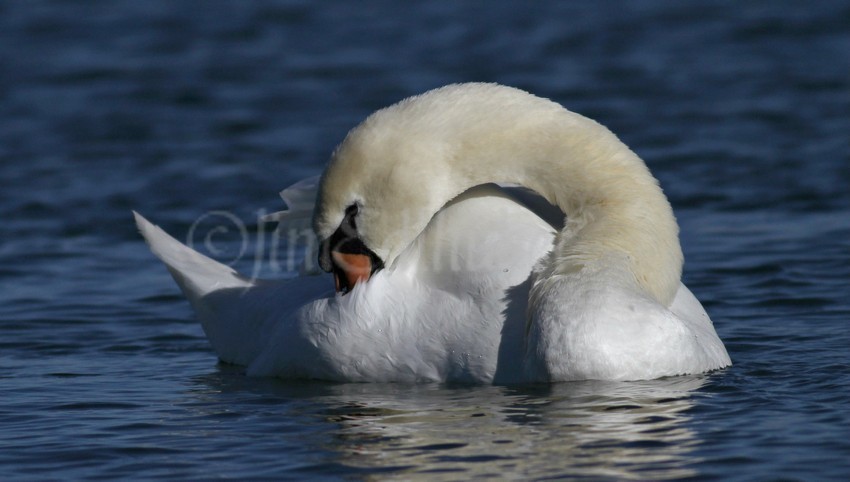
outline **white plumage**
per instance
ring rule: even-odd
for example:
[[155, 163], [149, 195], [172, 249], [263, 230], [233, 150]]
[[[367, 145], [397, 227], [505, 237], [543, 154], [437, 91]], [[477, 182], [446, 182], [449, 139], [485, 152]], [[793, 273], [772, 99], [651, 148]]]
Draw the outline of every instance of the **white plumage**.
[[[181, 244], [136, 214], [137, 224], [155, 254], [164, 261], [193, 306], [216, 353], [225, 361], [246, 365], [250, 374], [352, 381], [455, 381], [504, 383], [590, 379], [629, 380], [702, 372], [730, 365], [729, 357], [703, 307], [680, 281], [682, 259], [676, 222], [666, 198], [642, 161], [604, 127], [548, 101], [509, 87], [485, 84], [461, 84], [438, 89], [375, 113], [351, 132], [335, 153], [321, 180], [313, 225], [320, 239], [327, 239], [341, 224], [349, 206], [357, 204], [356, 234], [387, 266], [345, 295], [335, 294], [329, 276], [304, 276], [292, 281], [251, 281]], [[552, 213], [555, 208], [522, 190], [495, 186], [492, 182], [519, 184], [535, 191], [567, 216], [564, 224]], [[301, 203], [312, 196], [296, 193]]]

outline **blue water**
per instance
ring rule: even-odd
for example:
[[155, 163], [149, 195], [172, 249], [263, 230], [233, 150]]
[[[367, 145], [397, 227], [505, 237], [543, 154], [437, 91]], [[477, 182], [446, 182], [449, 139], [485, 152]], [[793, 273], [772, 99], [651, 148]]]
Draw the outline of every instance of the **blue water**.
[[[502, 3], [190, 2], [124, 0], [104, 2], [0, 2], [0, 480], [275, 478], [467, 480], [471, 478], [540, 479], [552, 477], [600, 479], [845, 480], [850, 472], [850, 5], [845, 2], [624, 2]], [[137, 209], [182, 240], [204, 214], [223, 209], [248, 225], [249, 254], [239, 258], [241, 232], [219, 233], [220, 257], [232, 256], [240, 269], [252, 269], [251, 251], [261, 236], [257, 213], [282, 208], [276, 193], [292, 182], [318, 172], [346, 131], [373, 110], [441, 84], [468, 80], [504, 82], [546, 96], [607, 125], [648, 162], [670, 198], [682, 227], [686, 283], [703, 302], [733, 358], [734, 367], [709, 375], [636, 383], [585, 382], [523, 387], [337, 384], [247, 378], [239, 367], [219, 365], [186, 301], [135, 231], [130, 210]]]

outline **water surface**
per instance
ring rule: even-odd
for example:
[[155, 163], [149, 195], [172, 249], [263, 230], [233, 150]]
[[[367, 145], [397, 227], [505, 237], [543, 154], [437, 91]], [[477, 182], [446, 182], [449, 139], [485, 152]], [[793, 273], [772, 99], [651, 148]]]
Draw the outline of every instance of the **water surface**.
[[[0, 439], [0, 477], [7, 479], [245, 478], [438, 479], [572, 477], [594, 479], [767, 479], [844, 480], [850, 472], [850, 153], [850, 7], [845, 3], [673, 2], [526, 4], [457, 2], [411, 6], [390, 2], [128, 2], [11, 2], [0, 4]], [[376, 108], [445, 83], [474, 80], [507, 83], [546, 96], [607, 125], [646, 160], [670, 198], [682, 227], [686, 282], [709, 311], [736, 365], [714, 374], [632, 383], [585, 382], [523, 387], [339, 384], [247, 378], [240, 368], [218, 364], [184, 298], [134, 230], [130, 209], [138, 210], [183, 240], [197, 220], [210, 212], [225, 211], [247, 225], [248, 250], [239, 258], [243, 234], [235, 229], [216, 237], [217, 256], [249, 272], [255, 266], [259, 213], [280, 209], [278, 190], [318, 171], [347, 130]]]

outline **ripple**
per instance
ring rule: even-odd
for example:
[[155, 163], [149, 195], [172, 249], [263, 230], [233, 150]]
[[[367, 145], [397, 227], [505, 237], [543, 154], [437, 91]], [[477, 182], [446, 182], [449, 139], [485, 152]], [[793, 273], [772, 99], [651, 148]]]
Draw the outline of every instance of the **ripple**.
[[[3, 73], [0, 77], [0, 215], [0, 381], [0, 474], [9, 479], [539, 479], [844, 479], [848, 473], [850, 394], [850, 300], [850, 199], [846, 133], [850, 128], [845, 52], [850, 51], [850, 10], [844, 1], [826, 1], [773, 8], [742, 2], [731, 17], [724, 5], [649, 1], [610, 8], [589, 3], [537, 3], [521, 9], [496, 2], [482, 10], [465, 3], [380, 4], [383, 14], [344, 2], [243, 3], [199, 9], [189, 3], [116, 1], [97, 6], [83, 2], [3, 3], [0, 24]], [[219, 365], [187, 303], [138, 236], [129, 209], [150, 213], [171, 233], [184, 233], [201, 214], [224, 209], [245, 220], [277, 205], [280, 188], [321, 170], [336, 143], [369, 112], [410, 94], [464, 79], [504, 82], [538, 92], [606, 124], [648, 162], [671, 200], [682, 228], [686, 282], [704, 303], [736, 364], [709, 375], [638, 383], [587, 382], [527, 387], [479, 387], [331, 384], [248, 378], [243, 368]]]
[[126, 403], [108, 402], [77, 402], [73, 403], [69, 403], [57, 405], [49, 408], [53, 410], [106, 410], [128, 410], [140, 408], [142, 407], [139, 405]]

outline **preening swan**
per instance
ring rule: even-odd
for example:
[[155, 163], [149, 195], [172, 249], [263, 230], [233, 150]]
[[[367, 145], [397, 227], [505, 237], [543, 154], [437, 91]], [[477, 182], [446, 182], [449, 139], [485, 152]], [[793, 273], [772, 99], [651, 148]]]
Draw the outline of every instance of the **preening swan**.
[[[333, 284], [324, 276], [303, 277], [294, 281], [260, 282], [246, 280], [227, 268], [185, 247], [137, 215], [140, 230], [191, 301], [218, 356], [226, 361], [246, 365], [250, 374], [352, 381], [463, 381], [503, 383], [591, 379], [632, 380], [704, 372], [730, 365], [730, 358], [701, 305], [680, 281], [683, 260], [672, 208], [644, 162], [602, 125], [521, 90], [492, 84], [460, 84], [439, 88], [378, 111], [352, 130], [335, 151], [319, 182], [312, 227], [321, 243], [319, 266], [333, 274]], [[505, 185], [526, 187], [550, 203], [537, 202], [527, 191]]]

